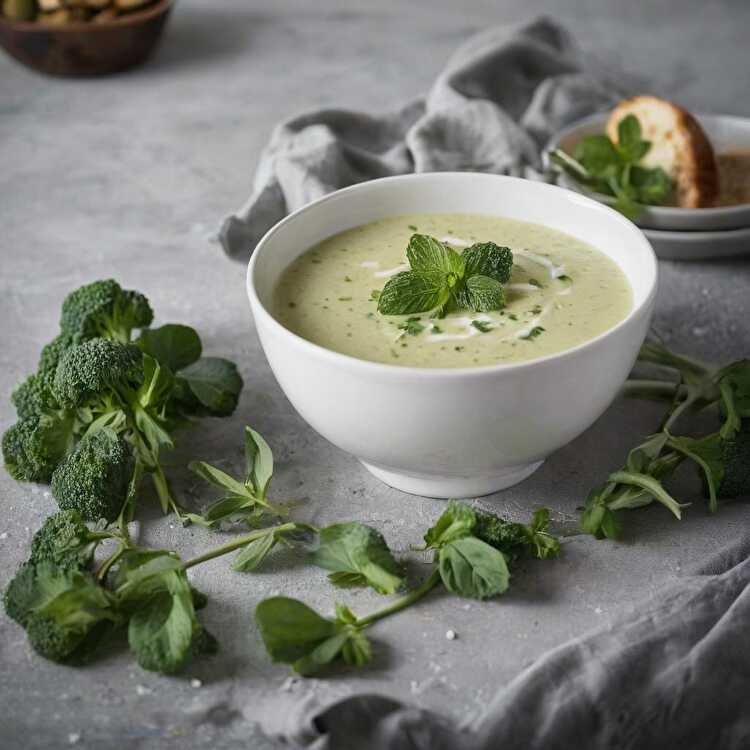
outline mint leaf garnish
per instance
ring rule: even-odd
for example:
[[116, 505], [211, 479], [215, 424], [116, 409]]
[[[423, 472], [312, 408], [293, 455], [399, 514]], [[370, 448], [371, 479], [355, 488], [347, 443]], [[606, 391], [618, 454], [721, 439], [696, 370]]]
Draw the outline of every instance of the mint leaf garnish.
[[390, 315], [409, 314], [430, 311], [445, 304], [450, 299], [450, 286], [445, 274], [435, 271], [404, 271], [397, 274], [390, 279], [382, 291], [378, 299], [378, 311], [383, 314]]
[[502, 284], [509, 280], [514, 256], [509, 248], [501, 247], [491, 242], [475, 244], [460, 254], [436, 239], [427, 235], [413, 234], [406, 251], [411, 270], [397, 274], [389, 280], [378, 298], [378, 312], [387, 315], [405, 315], [428, 312], [440, 317], [453, 310], [468, 309], [478, 313], [501, 309], [506, 303]]

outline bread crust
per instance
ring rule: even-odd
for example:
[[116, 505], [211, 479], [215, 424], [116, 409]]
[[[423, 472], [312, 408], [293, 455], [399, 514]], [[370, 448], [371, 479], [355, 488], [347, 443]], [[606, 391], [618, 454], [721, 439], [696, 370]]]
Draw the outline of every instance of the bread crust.
[[719, 196], [719, 175], [713, 148], [701, 126], [691, 114], [682, 108], [666, 100], [650, 95], [640, 95], [619, 103], [612, 112], [607, 123], [606, 131], [611, 140], [617, 142], [617, 127], [620, 121], [629, 114], [635, 115], [641, 125], [644, 139], [652, 142], [651, 148], [642, 161], [645, 166], [660, 166], [675, 182], [675, 203], [681, 207], [692, 208], [711, 207]]

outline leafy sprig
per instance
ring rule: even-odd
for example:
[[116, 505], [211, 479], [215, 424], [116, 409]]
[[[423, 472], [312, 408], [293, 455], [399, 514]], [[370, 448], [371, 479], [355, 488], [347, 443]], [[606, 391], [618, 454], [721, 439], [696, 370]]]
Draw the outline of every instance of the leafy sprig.
[[[372, 647], [364, 632], [370, 626], [415, 604], [441, 584], [450, 592], [462, 597], [483, 600], [502, 594], [509, 587], [509, 565], [524, 553], [545, 560], [559, 554], [559, 542], [548, 532], [549, 514], [545, 509], [536, 512], [530, 525], [509, 522], [496, 516], [476, 510], [463, 503], [451, 502], [446, 510], [424, 536], [425, 544], [422, 548], [433, 552], [435, 565], [421, 584], [381, 609], [360, 618], [347, 607], [337, 603], [334, 618], [323, 617], [303, 603], [287, 597], [273, 597], [260, 602], [256, 609], [256, 621], [267, 650], [273, 661], [290, 664], [294, 671], [305, 676], [314, 674], [337, 662], [359, 667], [372, 659]], [[340, 527], [333, 527], [335, 540], [350, 537], [361, 554], [371, 548], [360, 533], [352, 537]], [[371, 586], [382, 593], [391, 593], [395, 587], [383, 587], [380, 571]], [[387, 549], [378, 534], [373, 558], [380, 559]], [[321, 543], [331, 543], [322, 531]], [[339, 549], [333, 557], [340, 559]]]
[[673, 191], [673, 181], [660, 167], [648, 168], [639, 163], [651, 148], [651, 143], [643, 139], [640, 124], [637, 118], [631, 114], [622, 119], [618, 125], [618, 142], [614, 142], [605, 134], [586, 136], [576, 146], [572, 157], [560, 149], [553, 150], [549, 155], [553, 163], [579, 183], [596, 192], [616, 198], [614, 207], [629, 218], [637, 218], [641, 211], [640, 205], [662, 205], [667, 202]]
[[412, 315], [418, 313], [432, 312], [440, 316], [452, 310], [465, 308], [477, 312], [487, 312], [505, 307], [504, 285], [509, 280], [513, 261], [511, 250], [491, 242], [479, 243], [467, 248], [460, 254], [435, 238], [421, 234], [413, 234], [406, 249], [410, 270], [400, 272], [391, 278], [377, 297], [379, 313], [386, 315]]
[[[583, 529], [597, 537], [617, 538], [622, 534], [621, 511], [660, 502], [679, 520], [687, 504], [678, 502], [664, 484], [685, 461], [693, 464], [700, 474], [709, 510], [715, 513], [721, 500], [750, 494], [750, 360], [740, 360], [724, 367], [711, 366], [672, 352], [657, 342], [649, 341], [642, 347], [638, 361], [644, 365], [654, 366], [669, 374], [668, 378], [630, 379], [624, 391], [631, 396], [667, 401], [669, 405], [656, 432], [630, 451], [624, 466], [610, 475], [605, 483], [590, 492], [580, 521]], [[701, 435], [677, 434], [677, 428], [689, 415], [703, 411], [713, 412], [718, 422], [716, 431]]]

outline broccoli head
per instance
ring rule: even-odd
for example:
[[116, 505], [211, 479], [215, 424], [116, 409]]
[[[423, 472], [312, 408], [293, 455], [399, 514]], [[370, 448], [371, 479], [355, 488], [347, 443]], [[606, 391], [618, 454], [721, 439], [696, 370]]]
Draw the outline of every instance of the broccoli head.
[[741, 429], [731, 439], [721, 439], [720, 455], [723, 468], [723, 474], [717, 492], [719, 498], [733, 498], [750, 496], [750, 423], [745, 422]]
[[53, 661], [67, 663], [78, 661], [93, 650], [104, 633], [118, 622], [113, 596], [99, 586], [90, 573], [60, 568], [49, 561], [36, 563], [29, 561], [21, 567], [6, 590], [4, 597], [6, 613], [26, 629], [30, 644], [41, 655]]
[[11, 395], [11, 402], [15, 406], [18, 417], [22, 419], [27, 418], [35, 418], [41, 415], [54, 399], [48, 386], [39, 375], [32, 374], [21, 383], [15, 387]]
[[541, 559], [546, 559], [557, 556], [559, 552], [559, 542], [547, 529], [549, 522], [549, 511], [544, 508], [535, 512], [528, 525], [508, 521], [491, 513], [475, 510], [476, 521], [472, 531], [473, 535], [500, 551], [510, 560], [515, 560], [526, 551]]
[[86, 405], [89, 401], [98, 401], [108, 398], [114, 392], [121, 395], [138, 388], [144, 379], [143, 362], [143, 355], [139, 347], [119, 343], [108, 339], [95, 338], [66, 350], [60, 360], [55, 375], [53, 389], [54, 395], [63, 406], [70, 408]]
[[117, 518], [127, 498], [129, 486], [135, 470], [135, 461], [130, 444], [122, 437], [106, 428], [84, 436], [70, 455], [54, 472], [51, 483], [52, 493], [61, 509], [77, 511], [83, 520], [96, 521], [103, 518], [110, 522]]
[[63, 304], [60, 325], [62, 332], [74, 338], [77, 343], [96, 337], [110, 338], [123, 343], [129, 343], [133, 329], [149, 326], [153, 319], [153, 313], [147, 298], [138, 292], [130, 290], [123, 290], [115, 280], [109, 279], [91, 283], [81, 287], [68, 295]]
[[41, 351], [37, 371], [37, 375], [51, 386], [60, 359], [65, 351], [74, 345], [73, 337], [64, 333], [59, 335], [44, 347]]
[[38, 417], [29, 417], [21, 419], [9, 428], [4, 434], [2, 440], [2, 450], [6, 470], [16, 480], [48, 483], [55, 469], [72, 447], [74, 442], [76, 425], [73, 414], [64, 412], [59, 414], [45, 413]]
[[103, 536], [94, 532], [87, 527], [77, 510], [62, 510], [48, 517], [40, 529], [35, 533], [31, 545], [30, 562], [35, 563], [49, 561], [62, 568], [81, 569], [88, 567], [91, 562], [97, 541]]

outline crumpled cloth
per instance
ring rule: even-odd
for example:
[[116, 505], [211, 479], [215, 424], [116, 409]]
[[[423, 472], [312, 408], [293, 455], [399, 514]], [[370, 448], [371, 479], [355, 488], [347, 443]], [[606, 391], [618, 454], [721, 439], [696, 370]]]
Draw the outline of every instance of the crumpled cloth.
[[310, 750], [615, 750], [746, 750], [750, 745], [750, 541], [745, 541], [719, 554], [698, 573], [678, 580], [609, 627], [575, 639], [545, 655], [495, 696], [486, 713], [471, 726], [462, 728], [433, 713], [375, 695], [356, 695], [305, 717], [287, 739], [290, 748]]
[[454, 54], [428, 94], [395, 112], [377, 115], [339, 109], [320, 110], [297, 116], [277, 126], [261, 157], [250, 198], [240, 210], [225, 219], [219, 233], [220, 243], [231, 258], [246, 260], [263, 234], [285, 215], [330, 192], [365, 180], [414, 172], [445, 171], [476, 171], [540, 178], [541, 166], [540, 149], [548, 138], [567, 123], [607, 107], [624, 95], [621, 84], [598, 70], [592, 74], [572, 36], [556, 22], [543, 17], [525, 26], [492, 28], [468, 39]]

